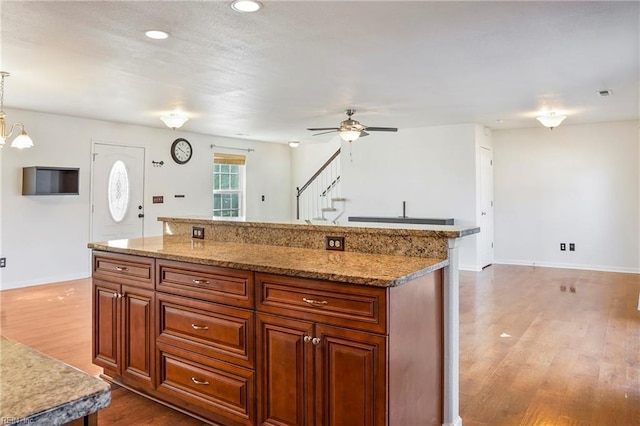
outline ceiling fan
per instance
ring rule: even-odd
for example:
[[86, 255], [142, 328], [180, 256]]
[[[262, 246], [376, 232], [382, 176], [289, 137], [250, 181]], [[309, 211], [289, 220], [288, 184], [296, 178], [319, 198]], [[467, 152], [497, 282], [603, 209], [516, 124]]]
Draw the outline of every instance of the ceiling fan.
[[317, 133], [312, 136], [314, 136], [329, 133], [336, 131], [345, 142], [352, 142], [361, 137], [367, 136], [372, 131], [376, 131], [397, 132], [398, 128], [365, 126], [356, 120], [352, 119], [352, 115], [356, 112], [353, 108], [346, 111], [348, 118], [340, 123], [340, 127], [328, 128], [308, 128], [309, 131], [319, 131], [322, 133]]

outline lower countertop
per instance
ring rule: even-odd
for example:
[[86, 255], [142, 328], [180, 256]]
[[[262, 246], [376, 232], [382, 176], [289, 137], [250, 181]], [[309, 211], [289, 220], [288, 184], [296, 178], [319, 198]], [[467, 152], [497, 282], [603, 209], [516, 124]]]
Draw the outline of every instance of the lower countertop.
[[54, 426], [64, 424], [91, 414], [109, 405], [111, 400], [110, 385], [102, 380], [91, 376], [62, 362], [49, 357], [21, 344], [0, 336], [0, 420], [3, 425], [21, 424]]
[[328, 280], [353, 284], [389, 287], [397, 286], [449, 265], [448, 259], [438, 259], [323, 250], [280, 246], [185, 239], [178, 240], [159, 237], [141, 238], [89, 243], [88, 247], [92, 249], [125, 254], [129, 254], [239, 269], [316, 279]]

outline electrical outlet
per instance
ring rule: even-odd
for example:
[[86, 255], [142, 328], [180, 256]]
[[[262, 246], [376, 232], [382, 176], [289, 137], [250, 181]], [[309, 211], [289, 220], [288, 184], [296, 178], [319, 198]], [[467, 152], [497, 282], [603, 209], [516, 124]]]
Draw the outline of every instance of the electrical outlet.
[[566, 251], [566, 243], [560, 243], [560, 250], [562, 251]]
[[3, 257], [1, 258], [0, 259], [0, 268], [5, 268], [6, 266], [6, 259], [7, 258]]
[[575, 251], [575, 243], [569, 243], [569, 251]]
[[345, 237], [341, 236], [325, 236], [325, 249], [328, 250], [333, 250], [344, 251], [345, 239]]
[[192, 238], [199, 239], [204, 239], [204, 227], [199, 227], [193, 226], [192, 229]]

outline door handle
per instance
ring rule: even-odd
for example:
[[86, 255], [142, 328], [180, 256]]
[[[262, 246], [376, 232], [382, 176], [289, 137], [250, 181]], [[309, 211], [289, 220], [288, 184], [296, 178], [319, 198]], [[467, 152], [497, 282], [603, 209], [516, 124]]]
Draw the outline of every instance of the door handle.
[[143, 218], [144, 216], [144, 214], [143, 213], [139, 213], [138, 216], [138, 218]]
[[481, 215], [483, 216], [487, 215], [487, 213], [483, 211], [482, 213], [481, 211]]

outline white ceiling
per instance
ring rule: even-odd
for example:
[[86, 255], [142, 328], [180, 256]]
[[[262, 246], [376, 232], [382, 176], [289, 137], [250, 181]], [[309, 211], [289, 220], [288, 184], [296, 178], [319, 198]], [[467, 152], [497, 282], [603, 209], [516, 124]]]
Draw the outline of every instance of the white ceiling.
[[[179, 107], [192, 117], [183, 127], [184, 131], [276, 142], [323, 140], [330, 136], [311, 137], [306, 127], [334, 127], [345, 118], [343, 111], [351, 106], [359, 112], [353, 117], [370, 126], [416, 127], [475, 122], [495, 129], [540, 126], [534, 118], [545, 107], [570, 115], [564, 124], [639, 119], [640, 3], [607, 1], [515, 2], [487, 1], [464, 2], [396, 1], [264, 1], [263, 10], [253, 14], [234, 13], [228, 1], [42, 1], [1, 1], [1, 69], [12, 73], [5, 83], [5, 106], [163, 128], [159, 115]], [[164, 29], [173, 36], [162, 42], [145, 38], [145, 29]], [[612, 89], [612, 97], [598, 97], [597, 90]]]

